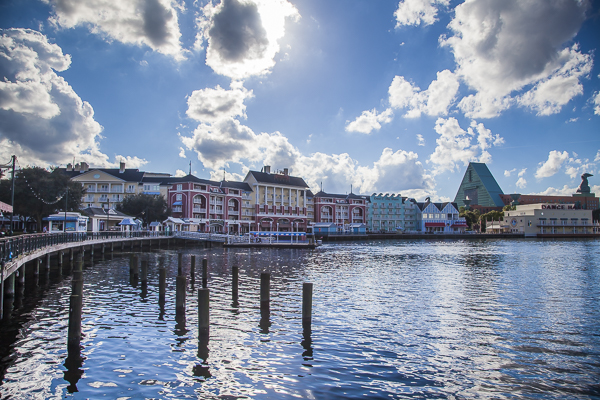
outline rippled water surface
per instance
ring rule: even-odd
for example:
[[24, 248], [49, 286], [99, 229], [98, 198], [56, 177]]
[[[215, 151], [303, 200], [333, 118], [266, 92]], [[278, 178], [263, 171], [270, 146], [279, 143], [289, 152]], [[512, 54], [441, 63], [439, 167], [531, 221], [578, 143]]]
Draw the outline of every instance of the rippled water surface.
[[[0, 371], [5, 371], [0, 390], [2, 399], [53, 398], [127, 399], [148, 398], [252, 398], [265, 399], [406, 398], [600, 398], [600, 241], [475, 240], [471, 241], [397, 241], [327, 244], [316, 250], [180, 249], [137, 254], [150, 262], [148, 288], [129, 282], [129, 254], [119, 254], [84, 265], [82, 365], [66, 368], [70, 276], [54, 277], [34, 301], [29, 287], [22, 302], [18, 299], [12, 319], [0, 326], [4, 343]], [[197, 292], [201, 276], [188, 284], [186, 317], [175, 319], [175, 281], [178, 252], [184, 253], [184, 271], [189, 272], [190, 255], [195, 255], [198, 269], [204, 256], [208, 259], [211, 315], [210, 339], [207, 345], [198, 341]], [[312, 333], [303, 332], [301, 310], [302, 282], [314, 283]], [[259, 289], [262, 271], [271, 272], [271, 309], [268, 324], [261, 324]], [[167, 267], [167, 299], [163, 308], [158, 303], [158, 266]], [[231, 304], [231, 266], [240, 266], [239, 304]]]

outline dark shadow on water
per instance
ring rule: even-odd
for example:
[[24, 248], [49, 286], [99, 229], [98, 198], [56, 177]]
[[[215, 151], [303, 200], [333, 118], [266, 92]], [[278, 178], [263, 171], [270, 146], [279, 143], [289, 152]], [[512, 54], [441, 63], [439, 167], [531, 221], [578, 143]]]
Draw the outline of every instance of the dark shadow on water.
[[77, 346], [76, 349], [74, 345], [73, 348], [69, 348], [67, 360], [66, 358], [64, 365], [67, 370], [63, 371], [65, 380], [71, 384], [67, 387], [68, 393], [73, 393], [78, 392], [77, 384], [83, 375], [84, 371], [81, 367], [82, 367], [84, 359], [81, 355], [81, 346]]
[[311, 324], [303, 324], [303, 340], [300, 342], [304, 350], [302, 356], [305, 361], [313, 360], [313, 351], [311, 333]]
[[186, 317], [185, 312], [177, 313], [175, 318], [176, 324], [174, 328], [174, 333], [177, 337], [176, 339], [177, 343], [177, 347], [182, 347], [189, 338], [188, 334], [190, 330], [186, 328]]
[[261, 307], [261, 317], [259, 325], [260, 329], [261, 327], [260, 333], [263, 334], [269, 334], [269, 329], [272, 324], [271, 325], [270, 316], [270, 311], [269, 307], [263, 307], [265, 306]]
[[193, 367], [193, 375], [198, 377], [202, 377], [206, 379], [210, 378], [212, 376], [209, 370], [208, 360], [209, 354], [208, 344], [209, 342], [209, 337], [207, 333], [200, 333], [198, 343], [198, 353], [197, 355], [201, 362]]

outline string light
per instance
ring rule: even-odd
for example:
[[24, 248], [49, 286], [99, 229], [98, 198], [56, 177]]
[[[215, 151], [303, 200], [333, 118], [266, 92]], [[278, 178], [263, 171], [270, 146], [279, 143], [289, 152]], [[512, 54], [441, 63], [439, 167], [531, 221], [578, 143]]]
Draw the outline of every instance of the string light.
[[[64, 198], [67, 192], [68, 191], [66, 191], [55, 199], [54, 201], [47, 201], [40, 196], [42, 195], [39, 194], [32, 188], [24, 174], [22, 174], [22, 177], [31, 191], [35, 198], [36, 198], [45, 204], [49, 205], [53, 205], [56, 204]], [[18, 165], [18, 170], [22, 170], [22, 166]], [[18, 160], [17, 163], [18, 164]]]

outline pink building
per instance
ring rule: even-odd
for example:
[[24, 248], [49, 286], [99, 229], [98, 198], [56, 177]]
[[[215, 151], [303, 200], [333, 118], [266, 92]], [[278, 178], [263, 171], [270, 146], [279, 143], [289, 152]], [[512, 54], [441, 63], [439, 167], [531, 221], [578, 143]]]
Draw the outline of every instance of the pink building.
[[335, 223], [342, 230], [346, 230], [349, 224], [355, 224], [359, 223], [366, 224], [366, 220], [367, 202], [364, 196], [360, 196], [352, 193], [348, 194], [329, 194], [321, 191], [314, 195], [314, 219], [315, 223]]
[[244, 198], [248, 198], [252, 190], [249, 185], [243, 182], [235, 182], [223, 181], [219, 182], [201, 179], [191, 175], [185, 177], [169, 179], [167, 202], [172, 211], [172, 217], [183, 219], [186, 224], [182, 229], [192, 231], [238, 234], [250, 231], [249, 221], [242, 220], [242, 202]]

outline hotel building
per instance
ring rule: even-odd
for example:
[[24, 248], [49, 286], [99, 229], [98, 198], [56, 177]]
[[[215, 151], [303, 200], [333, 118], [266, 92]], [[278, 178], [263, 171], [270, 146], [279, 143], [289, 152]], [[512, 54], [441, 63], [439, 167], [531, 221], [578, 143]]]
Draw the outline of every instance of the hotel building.
[[[374, 194], [368, 197], [369, 202], [367, 216], [367, 226], [370, 232], [395, 232], [407, 229], [405, 226], [405, 203], [406, 197], [403, 197], [399, 194]], [[415, 229], [415, 225], [412, 225], [411, 231]], [[415, 217], [410, 221], [415, 223]]]
[[516, 210], [503, 212], [505, 215], [502, 221], [491, 223], [486, 227], [486, 232], [503, 233], [519, 233], [529, 237], [588, 236], [598, 235], [600, 230], [600, 225], [592, 221], [592, 210], [577, 209], [574, 204], [557, 204], [544, 203], [540, 204], [517, 205]]
[[416, 203], [417, 213], [417, 230], [427, 233], [461, 233], [465, 231], [467, 227], [466, 219], [460, 217], [456, 203], [447, 202], [445, 203], [430, 203], [428, 197], [426, 203]]
[[[313, 205], [308, 186], [302, 178], [291, 176], [287, 168], [271, 173], [270, 166], [264, 166], [261, 171], [249, 171], [243, 181], [251, 188], [253, 193], [248, 203], [253, 209], [253, 213], [249, 215], [253, 220], [252, 230], [267, 231], [281, 231], [285, 232], [298, 231], [306, 232], [309, 221], [309, 210], [312, 211]], [[245, 211], [250, 212], [251, 208], [246, 206]]]
[[331, 194], [321, 191], [314, 195], [314, 209], [315, 223], [334, 223], [340, 231], [350, 231], [357, 224], [366, 224], [367, 202], [364, 197], [352, 193], [348, 194]]

